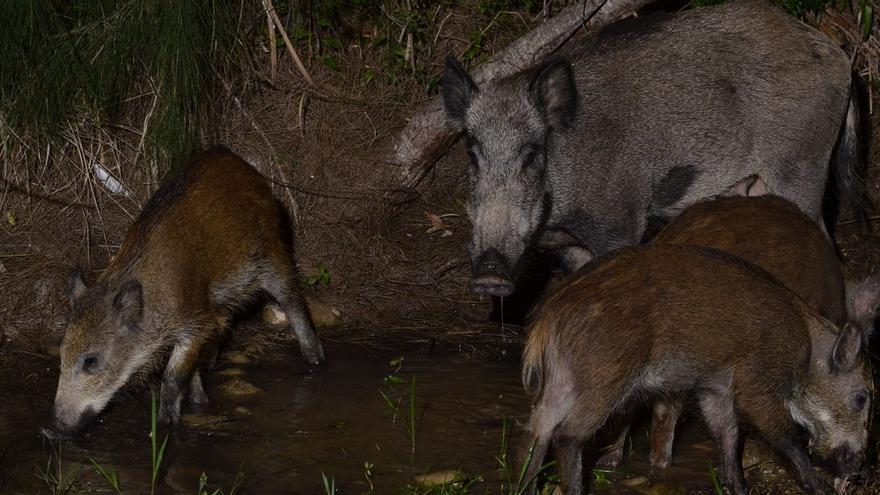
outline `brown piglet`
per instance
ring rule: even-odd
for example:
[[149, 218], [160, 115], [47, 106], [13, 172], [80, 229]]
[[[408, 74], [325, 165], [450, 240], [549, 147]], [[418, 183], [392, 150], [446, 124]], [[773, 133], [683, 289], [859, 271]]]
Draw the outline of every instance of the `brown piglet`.
[[[877, 304], [880, 300], [880, 277], [872, 276], [859, 283], [845, 283], [840, 260], [835, 249], [820, 226], [791, 202], [773, 194], [753, 197], [721, 197], [696, 203], [686, 209], [666, 226], [653, 240], [654, 244], [696, 245], [715, 248], [740, 257], [765, 270], [830, 321], [841, 326], [849, 319], [866, 331], [872, 330]], [[683, 404], [678, 400], [659, 400], [654, 404], [650, 461], [653, 467], [666, 468], [671, 462], [675, 426]], [[622, 459], [625, 431], [602, 459], [605, 464], [616, 465]]]
[[583, 493], [582, 447], [612, 416], [651, 399], [695, 393], [705, 420], [720, 449], [719, 471], [724, 485], [734, 495], [749, 493], [740, 458], [741, 436], [748, 425], [793, 465], [793, 474], [807, 493], [830, 493], [830, 489], [819, 479], [800, 432], [807, 431], [813, 454], [836, 475], [845, 476], [859, 469], [865, 456], [872, 389], [868, 368], [862, 355], [863, 331], [850, 323], [839, 329], [756, 265], [710, 247], [657, 245], [624, 249], [593, 261], [567, 279], [542, 305], [531, 325], [523, 363], [523, 384], [535, 403], [531, 416], [527, 479], [533, 481], [552, 442], [560, 469], [563, 492], [570, 495]]
[[309, 363], [316, 364], [324, 360], [322, 345], [314, 331], [297, 285], [291, 225], [285, 212], [258, 171], [226, 148], [216, 147], [198, 155], [157, 190], [129, 230], [118, 252], [93, 285], [86, 287], [78, 273], [72, 276], [69, 291], [71, 314], [61, 348], [60, 377], [54, 404], [54, 432], [65, 434], [77, 433], [91, 418], [103, 410], [113, 396], [133, 375], [151, 370], [164, 363], [160, 396], [160, 420], [177, 423], [185, 394], [194, 405], [207, 402], [197, 364], [226, 330], [239, 311], [264, 297], [275, 301], [287, 315], [291, 332], [297, 337], [302, 354]]

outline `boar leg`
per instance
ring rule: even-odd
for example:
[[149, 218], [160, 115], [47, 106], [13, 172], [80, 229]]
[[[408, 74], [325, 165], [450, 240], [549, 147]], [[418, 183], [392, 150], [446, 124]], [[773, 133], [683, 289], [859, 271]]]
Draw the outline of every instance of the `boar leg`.
[[324, 351], [319, 337], [316, 334], [309, 316], [304, 298], [299, 294], [278, 301], [287, 316], [290, 330], [294, 333], [298, 341], [303, 356], [310, 364], [319, 364], [325, 361]]
[[823, 482], [819, 478], [814, 467], [809, 459], [808, 455], [795, 432], [794, 425], [789, 425], [789, 428], [784, 428], [783, 431], [774, 438], [770, 439], [778, 453], [786, 458], [794, 469], [794, 473], [802, 488], [805, 493], [817, 495], [832, 495], [834, 492]]
[[175, 424], [179, 421], [181, 404], [186, 387], [193, 380], [197, 367], [200, 350], [204, 341], [192, 335], [181, 339], [174, 347], [163, 375], [160, 396], [159, 419], [163, 422]]
[[741, 440], [735, 412], [733, 398], [729, 391], [708, 390], [700, 394], [699, 400], [704, 419], [720, 450], [720, 463], [719, 468], [723, 484], [732, 495], [748, 495], [749, 489], [745, 479], [740, 456], [740, 444]]
[[554, 438], [554, 449], [555, 455], [559, 468], [562, 492], [567, 495], [581, 495], [583, 492], [583, 469], [582, 462], [583, 440], [580, 438], [572, 436], [556, 435]]
[[602, 449], [602, 455], [597, 461], [597, 466], [612, 468], [619, 466], [623, 458], [625, 447], [625, 443], [630, 429], [630, 425], [626, 424], [620, 433], [615, 439], [614, 443]]
[[682, 409], [682, 401], [678, 399], [661, 399], [654, 402], [653, 409], [651, 436], [651, 448], [649, 462], [652, 467], [663, 469], [670, 466], [676, 425]]
[[206, 405], [210, 402], [205, 391], [199, 369], [196, 368], [190, 381], [189, 388], [188, 399], [191, 405], [196, 406], [201, 406]]
[[263, 288], [278, 304], [287, 317], [289, 331], [294, 334], [298, 341], [302, 354], [306, 361], [312, 364], [321, 364], [325, 359], [322, 344], [313, 327], [304, 298], [295, 288], [295, 283], [292, 270], [287, 270], [279, 267], [278, 274], [267, 274], [263, 281]]

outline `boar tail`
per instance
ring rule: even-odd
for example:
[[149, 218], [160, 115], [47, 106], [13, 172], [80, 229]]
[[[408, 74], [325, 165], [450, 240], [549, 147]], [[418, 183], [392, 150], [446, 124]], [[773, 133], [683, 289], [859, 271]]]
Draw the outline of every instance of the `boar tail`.
[[867, 227], [867, 212], [872, 206], [865, 183], [866, 164], [865, 149], [863, 140], [864, 126], [859, 103], [861, 91], [858, 82], [859, 78], [854, 76], [852, 80], [849, 102], [843, 127], [842, 127], [831, 165], [839, 199], [846, 199], [863, 227]]
[[529, 336], [524, 352], [522, 374], [522, 383], [528, 395], [535, 401], [540, 395], [544, 384], [545, 367], [548, 363], [547, 354], [550, 343], [548, 338], [551, 334], [551, 323], [547, 321], [547, 318], [539, 318], [531, 328]]

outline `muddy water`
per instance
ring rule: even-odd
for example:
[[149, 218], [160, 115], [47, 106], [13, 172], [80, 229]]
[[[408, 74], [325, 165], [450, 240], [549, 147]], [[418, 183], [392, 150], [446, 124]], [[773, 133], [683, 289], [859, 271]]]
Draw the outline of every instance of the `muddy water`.
[[[403, 493], [416, 475], [455, 468], [483, 480], [475, 483], [472, 493], [499, 493], [500, 479], [497, 463], [505, 420], [515, 445], [529, 409], [519, 381], [519, 348], [504, 346], [472, 353], [450, 348], [411, 347], [404, 350], [380, 350], [344, 345], [327, 346], [329, 363], [317, 370], [308, 370], [291, 344], [282, 342], [255, 359], [235, 352], [230, 356], [241, 363], [222, 362], [207, 378], [211, 404], [198, 414], [186, 415], [183, 426], [171, 431], [158, 483], [161, 493], [195, 493], [204, 472], [211, 487], [229, 488], [240, 478], [238, 493], [273, 493], [306, 494], [323, 493], [322, 474], [333, 478], [340, 494], [374, 493]], [[4, 403], [0, 413], [0, 493], [50, 493], [49, 485], [38, 476], [57, 475], [58, 450], [64, 473], [79, 468], [73, 492], [109, 491], [87, 459], [115, 468], [125, 493], [150, 493], [149, 392], [142, 386], [116, 400], [105, 414], [77, 440], [51, 444], [36, 433], [47, 420], [57, 373], [54, 360], [26, 354], [12, 355], [18, 366], [1, 370], [0, 387]], [[646, 463], [645, 431], [636, 431], [634, 449], [624, 466], [609, 476], [611, 484], [593, 489], [604, 493], [651, 493], [712, 492], [707, 463], [712, 459], [711, 447], [697, 427], [686, 427], [676, 452], [675, 467], [661, 473], [651, 473]], [[240, 397], [226, 393], [227, 381], [243, 380], [261, 391]], [[372, 465], [367, 476], [364, 463]]]

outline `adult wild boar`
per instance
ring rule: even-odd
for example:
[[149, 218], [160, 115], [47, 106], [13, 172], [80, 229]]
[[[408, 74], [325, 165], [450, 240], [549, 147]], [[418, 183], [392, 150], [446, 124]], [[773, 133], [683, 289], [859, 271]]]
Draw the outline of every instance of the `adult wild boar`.
[[853, 83], [848, 56], [827, 37], [764, 0], [744, 0], [667, 15], [657, 15], [619, 24], [539, 66], [478, 86], [459, 64], [450, 58], [441, 84], [449, 125], [463, 133], [470, 161], [471, 188], [467, 208], [474, 229], [469, 246], [473, 275], [470, 286], [478, 293], [500, 296], [511, 295], [526, 250], [535, 244], [558, 252], [570, 271], [613, 248], [638, 244], [649, 218], [669, 218], [698, 199], [719, 194], [750, 177], [758, 177], [770, 192], [791, 200], [811, 218], [821, 222], [821, 206], [832, 155], [835, 180], [842, 194], [858, 204], [866, 202], [859, 166], [859, 111], [850, 87]]
[[177, 422], [185, 392], [193, 403], [205, 403], [206, 398], [198, 368], [200, 354], [227, 329], [237, 311], [264, 296], [274, 299], [287, 315], [291, 332], [297, 336], [303, 356], [311, 363], [319, 363], [324, 357], [321, 342], [314, 332], [297, 285], [290, 222], [264, 178], [256, 170], [226, 148], [217, 147], [195, 156], [183, 170], [162, 185], [147, 203], [114, 258], [92, 286], [86, 287], [77, 273], [72, 277], [70, 291], [72, 314], [61, 347], [61, 371], [54, 407], [55, 431], [75, 434], [91, 417], [102, 411], [115, 393], [135, 373], [147, 370], [167, 357], [162, 380], [159, 415], [163, 421]]
[[[866, 334], [872, 331], [876, 308], [880, 299], [880, 277], [872, 276], [859, 283], [845, 284], [841, 263], [834, 247], [816, 223], [790, 202], [778, 196], [765, 195], [754, 197], [723, 197], [700, 201], [688, 207], [668, 224], [653, 240], [653, 244], [693, 245], [714, 248], [747, 260], [770, 274], [822, 316], [841, 327], [849, 321]], [[652, 466], [664, 468], [671, 462], [674, 431], [681, 408], [680, 397], [667, 397], [654, 403], [650, 460]], [[603, 459], [604, 463], [614, 465], [622, 459], [624, 443], [622, 435]]]
[[712, 248], [653, 244], [638, 248], [626, 248], [594, 260], [564, 281], [561, 287], [544, 301], [531, 327], [524, 355], [523, 384], [535, 401], [530, 423], [533, 450], [525, 480], [533, 480], [551, 443], [561, 472], [563, 494], [572, 495], [583, 493], [582, 447], [612, 415], [650, 397], [696, 393], [705, 422], [717, 443], [720, 456], [719, 469], [724, 486], [733, 494], [746, 495], [748, 490], [741, 462], [741, 437], [748, 424], [790, 463], [796, 478], [808, 494], [831, 493], [815, 473], [801, 429], [808, 435], [813, 454], [840, 478], [858, 471], [865, 457], [872, 392], [869, 369], [862, 356], [863, 334], [856, 326], [846, 324], [842, 329], [825, 319], [767, 273], [744, 260]]

